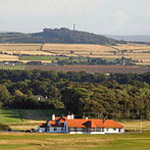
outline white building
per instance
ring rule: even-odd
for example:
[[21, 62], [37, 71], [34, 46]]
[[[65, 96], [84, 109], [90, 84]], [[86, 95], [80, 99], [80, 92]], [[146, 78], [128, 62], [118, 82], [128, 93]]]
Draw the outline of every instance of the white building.
[[101, 119], [74, 119], [74, 115], [69, 115], [66, 117], [55, 117], [55, 115], [53, 115], [51, 120], [44, 124], [40, 124], [38, 127], [38, 132], [58, 133], [62, 133], [77, 134], [101, 134], [118, 133], [124, 133], [124, 127], [120, 124], [116, 122], [113, 120], [107, 120], [105, 121]]

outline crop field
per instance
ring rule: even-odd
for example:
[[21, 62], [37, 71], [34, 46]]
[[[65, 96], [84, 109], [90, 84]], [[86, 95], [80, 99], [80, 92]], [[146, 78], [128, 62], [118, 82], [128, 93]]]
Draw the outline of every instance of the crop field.
[[[107, 45], [105, 46], [101, 45], [87, 44], [0, 44], [0, 61], [18, 61], [22, 61], [23, 59], [20, 60], [20, 56], [24, 55], [35, 56], [43, 56], [42, 58], [43, 62], [48, 56], [53, 56], [64, 55], [70, 57], [79, 57], [77, 56], [96, 58], [105, 58], [110, 59], [126, 57], [135, 60], [137, 65], [150, 65], [150, 45], [134, 44], [129, 43], [127, 44], [120, 44], [116, 46], [111, 46]], [[32, 58], [30, 56], [31, 60], [32, 62]], [[26, 58], [24, 57], [26, 61]]]
[[19, 57], [18, 56], [6, 55], [0, 54], [0, 61], [18, 61], [19, 59]]

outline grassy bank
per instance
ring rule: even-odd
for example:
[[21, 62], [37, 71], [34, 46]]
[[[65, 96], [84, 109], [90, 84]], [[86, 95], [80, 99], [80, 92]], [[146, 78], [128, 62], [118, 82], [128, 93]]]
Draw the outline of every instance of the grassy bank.
[[51, 115], [54, 113], [58, 115], [59, 116], [66, 113], [62, 110], [36, 110], [16, 109], [10, 109], [8, 110], [4, 109], [0, 109], [0, 123], [9, 125], [12, 129], [19, 130], [27, 130], [32, 128], [37, 129], [37, 127], [41, 122], [45, 122], [46, 120], [50, 119]]

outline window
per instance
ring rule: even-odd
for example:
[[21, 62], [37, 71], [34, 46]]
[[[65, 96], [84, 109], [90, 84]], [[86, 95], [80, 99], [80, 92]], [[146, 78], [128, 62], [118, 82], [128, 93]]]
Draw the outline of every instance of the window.
[[58, 128], [54, 127], [54, 131], [57, 131], [57, 129]]
[[116, 128], [113, 128], [114, 131], [116, 131]]
[[119, 132], [121, 132], [121, 129], [119, 127]]

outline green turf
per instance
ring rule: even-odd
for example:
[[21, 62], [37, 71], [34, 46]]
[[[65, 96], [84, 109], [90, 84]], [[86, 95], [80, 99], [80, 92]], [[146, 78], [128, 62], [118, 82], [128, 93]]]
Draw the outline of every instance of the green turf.
[[7, 150], [15, 149], [14, 150], [20, 149], [23, 150], [29, 149], [27, 150], [33, 149], [40, 150], [44, 149], [45, 150], [92, 150], [149, 150], [150, 148], [150, 133], [144, 134], [138, 135], [140, 134], [134, 135], [130, 134], [126, 135], [81, 135], [58, 134], [42, 134], [37, 133], [35, 134], [29, 133], [31, 134], [20, 133], [14, 134], [16, 133], [5, 133], [7, 134], [0, 133], [0, 149]]
[[4, 110], [0, 109], [0, 123], [6, 124], [17, 123], [21, 123], [22, 121], [19, 115], [19, 111], [17, 110]]
[[65, 116], [65, 111], [63, 110], [45, 110], [39, 109], [41, 110], [33, 110], [29, 109], [31, 110], [23, 109], [8, 109], [10, 110], [4, 109], [0, 109], [0, 123], [7, 124], [14, 124], [19, 123], [17, 124], [24, 123], [27, 121], [31, 120], [36, 121], [41, 120], [45, 121], [50, 118], [53, 113], [54, 113], [58, 116], [61, 116], [63, 113]]

